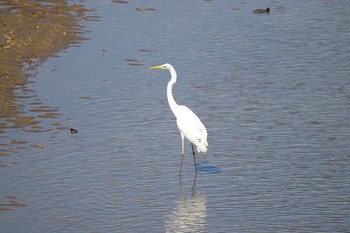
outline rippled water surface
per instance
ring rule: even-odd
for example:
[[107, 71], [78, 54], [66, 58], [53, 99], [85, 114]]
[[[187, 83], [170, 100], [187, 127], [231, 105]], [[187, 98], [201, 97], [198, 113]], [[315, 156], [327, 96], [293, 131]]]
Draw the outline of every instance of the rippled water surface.
[[[99, 20], [86, 23], [88, 40], [76, 47], [72, 47], [44, 63], [27, 87], [32, 90], [30, 97], [19, 100], [29, 109], [39, 102], [55, 113], [55, 117], [43, 117], [35, 127], [8, 130], [0, 139], [8, 154], [0, 157], [0, 232], [239, 232], [348, 232], [350, 228], [350, 172], [349, 168], [350, 134], [350, 18], [348, 12], [350, 1], [240, 1], [131, 1], [127, 3], [106, 0], [85, 2], [88, 8], [96, 9]], [[174, 89], [174, 96], [178, 103], [187, 105], [201, 118], [208, 131], [209, 149], [207, 153], [197, 155], [198, 173], [195, 177], [190, 145], [187, 141], [182, 177], [178, 176], [181, 148], [181, 139], [166, 99], [166, 86], [170, 76], [168, 72], [147, 70], [149, 66], [167, 63], [173, 64], [179, 76]], [[252, 10], [269, 6], [271, 15], [255, 15]], [[76, 128], [80, 133], [70, 135], [69, 128]]]

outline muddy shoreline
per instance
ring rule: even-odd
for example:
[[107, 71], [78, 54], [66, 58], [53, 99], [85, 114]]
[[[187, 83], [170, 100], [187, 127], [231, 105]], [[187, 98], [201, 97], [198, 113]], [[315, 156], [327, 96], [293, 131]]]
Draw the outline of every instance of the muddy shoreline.
[[[20, 138], [11, 136], [6, 132], [11, 132], [30, 133], [35, 133], [46, 132], [52, 130], [66, 130], [67, 127], [62, 126], [58, 120], [50, 124], [51, 128], [43, 127], [40, 123], [43, 118], [49, 118], [57, 120], [60, 114], [57, 108], [51, 107], [44, 104], [45, 100], [34, 98], [35, 92], [29, 89], [26, 84], [36, 81], [34, 77], [37, 71], [38, 66], [50, 57], [57, 56], [57, 53], [67, 48], [73, 44], [77, 44], [86, 39], [83, 35], [85, 31], [82, 23], [93, 18], [83, 4], [69, 3], [63, 0], [58, 1], [54, 0], [0, 0], [0, 140], [0, 157], [6, 155], [17, 154], [28, 146], [39, 148], [45, 147], [39, 141], [32, 144]], [[29, 103], [23, 102], [24, 99], [30, 99]], [[0, 167], [5, 167], [8, 165], [0, 163]]]
[[65, 1], [56, 1], [52, 0], [38, 1], [0, 1], [0, 116], [1, 120], [0, 124], [0, 128], [4, 127], [8, 124], [3, 121], [4, 118], [12, 117], [20, 112], [19, 107], [16, 103], [18, 96], [14, 93], [14, 89], [23, 86], [28, 82], [28, 78], [34, 74], [37, 66], [48, 58], [53, 56], [58, 52], [66, 48], [73, 43], [78, 43], [85, 38], [83, 36], [84, 31], [80, 23], [86, 20], [86, 10], [83, 5], [74, 4], [70, 5]]

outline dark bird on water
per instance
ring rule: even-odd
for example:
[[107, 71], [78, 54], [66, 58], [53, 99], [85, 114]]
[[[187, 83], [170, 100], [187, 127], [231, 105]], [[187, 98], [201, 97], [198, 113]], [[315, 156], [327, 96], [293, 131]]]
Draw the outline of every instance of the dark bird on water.
[[270, 8], [265, 8], [267, 9], [257, 9], [253, 11], [253, 13], [258, 14], [269, 14], [270, 12]]
[[71, 128], [70, 131], [71, 134], [75, 134], [79, 132], [78, 130]]

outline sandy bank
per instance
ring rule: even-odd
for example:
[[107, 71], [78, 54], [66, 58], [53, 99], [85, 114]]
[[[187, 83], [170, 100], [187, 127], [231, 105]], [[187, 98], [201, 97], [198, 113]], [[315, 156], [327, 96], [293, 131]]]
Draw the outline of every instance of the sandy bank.
[[[66, 1], [57, 1], [53, 0], [39, 1], [29, 1], [22, 0], [18, 1], [1, 1], [0, 4], [0, 118], [13, 117], [18, 111], [18, 107], [15, 102], [14, 87], [23, 86], [27, 81], [28, 77], [32, 73], [36, 66], [59, 51], [66, 48], [72, 43], [76, 43], [84, 38], [82, 36], [83, 31], [79, 23], [85, 20], [86, 9], [81, 5], [68, 5]], [[0, 128], [5, 126], [4, 122], [0, 121]]]

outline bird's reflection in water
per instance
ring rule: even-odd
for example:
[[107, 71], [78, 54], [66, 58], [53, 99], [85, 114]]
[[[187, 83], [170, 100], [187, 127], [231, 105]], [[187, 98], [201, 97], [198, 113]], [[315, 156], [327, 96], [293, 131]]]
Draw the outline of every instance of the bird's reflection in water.
[[206, 210], [206, 206], [207, 200], [205, 196], [199, 192], [197, 194], [195, 184], [196, 186], [196, 181], [197, 175], [195, 175], [193, 182], [191, 193], [191, 197], [186, 199], [183, 190], [182, 179], [180, 175], [180, 199], [176, 207], [172, 212], [166, 219], [166, 232], [168, 233], [175, 232], [179, 233], [180, 232], [205, 232], [205, 226], [207, 214]]

